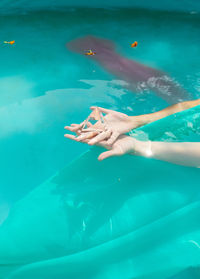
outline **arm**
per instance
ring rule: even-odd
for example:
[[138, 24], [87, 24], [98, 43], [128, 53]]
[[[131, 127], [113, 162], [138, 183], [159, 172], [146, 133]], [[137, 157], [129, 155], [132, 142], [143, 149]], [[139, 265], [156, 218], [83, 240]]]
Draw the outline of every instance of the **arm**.
[[[129, 116], [123, 113], [99, 107], [91, 107], [92, 112], [91, 115], [95, 116], [95, 111], [106, 114], [104, 118], [106, 125], [106, 131], [102, 131], [101, 135], [97, 135], [97, 133], [85, 135], [84, 139], [90, 139], [89, 144], [93, 145], [98, 143], [103, 140], [106, 140], [108, 145], [112, 145], [116, 141], [119, 136], [127, 133], [132, 130], [165, 117], [178, 112], [191, 108], [195, 106], [200, 105], [200, 99], [197, 100], [184, 102], [173, 105], [162, 110], [154, 113], [144, 115], [134, 116]], [[82, 123], [80, 124], [72, 124], [71, 126], [67, 126], [64, 128], [73, 132], [77, 132], [80, 128], [81, 130]], [[92, 126], [97, 129], [103, 129], [99, 122]], [[81, 135], [80, 141], [84, 138]]]
[[109, 148], [103, 144], [99, 144], [111, 150], [104, 152], [99, 156], [99, 160], [103, 160], [109, 157], [114, 156], [118, 156], [126, 154], [136, 155], [145, 157], [149, 157], [163, 161], [165, 161], [176, 164], [185, 166], [196, 167], [200, 167], [200, 142], [185, 142], [181, 143], [177, 142], [162, 142], [140, 141], [132, 137], [123, 135], [118, 138], [111, 148]]
[[181, 142], [183, 143], [175, 142], [151, 142], [149, 141], [143, 142], [133, 139], [133, 148], [134, 152], [131, 152], [131, 154], [140, 155], [146, 157], [151, 157], [160, 160], [180, 165], [194, 167], [200, 167], [200, 143], [198, 142]]
[[198, 105], [200, 105], [200, 99], [197, 100], [189, 101], [188, 101], [176, 104], [168, 107], [160, 111], [153, 113], [144, 115], [134, 116], [131, 117], [131, 120], [133, 128], [134, 130], [136, 121], [139, 123], [139, 126], [142, 126], [146, 124], [150, 123], [168, 116], [175, 113], [183, 111], [189, 109]]
[[[100, 161], [113, 156], [120, 156], [125, 154], [140, 155], [138, 156], [149, 157], [154, 158], [162, 161], [166, 161], [172, 163], [185, 166], [196, 167], [200, 167], [200, 142], [185, 142], [181, 143], [177, 142], [162, 142], [140, 141], [134, 138], [126, 135], [121, 135], [117, 139], [112, 146], [108, 146], [106, 141], [102, 141], [96, 144], [109, 150], [100, 154], [98, 158]], [[73, 135], [67, 134], [64, 136], [76, 141], [79, 141], [77, 137]], [[88, 143], [90, 139], [83, 139], [82, 142]]]

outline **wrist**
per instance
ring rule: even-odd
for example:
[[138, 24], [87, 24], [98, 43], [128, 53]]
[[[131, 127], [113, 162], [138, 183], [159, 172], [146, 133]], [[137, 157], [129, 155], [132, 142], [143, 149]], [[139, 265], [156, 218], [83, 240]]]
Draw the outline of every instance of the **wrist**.
[[153, 155], [152, 150], [152, 142], [150, 141], [141, 141], [134, 139], [133, 138], [133, 143], [132, 147], [133, 146], [131, 154], [147, 157], [151, 157]]
[[136, 128], [139, 127], [143, 126], [151, 122], [152, 122], [152, 118], [151, 114], [146, 114], [144, 115], [134, 116], [130, 116], [131, 130]]

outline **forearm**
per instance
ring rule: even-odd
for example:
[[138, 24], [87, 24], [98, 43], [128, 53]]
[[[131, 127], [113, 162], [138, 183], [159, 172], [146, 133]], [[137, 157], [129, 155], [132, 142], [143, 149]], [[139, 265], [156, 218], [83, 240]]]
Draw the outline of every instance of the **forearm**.
[[146, 157], [151, 157], [160, 160], [169, 162], [180, 165], [195, 167], [200, 167], [200, 143], [198, 142], [185, 142], [181, 143], [177, 142], [152, 142], [148, 141], [144, 142], [135, 140], [137, 141], [135, 141], [134, 151], [136, 155], [140, 155]]
[[166, 117], [175, 113], [183, 111], [196, 106], [199, 105], [200, 105], [200, 99], [197, 100], [189, 101], [176, 104], [168, 107], [162, 110], [157, 112], [144, 115], [136, 116], [131, 117], [134, 124], [132, 125], [135, 125], [135, 121], [138, 121], [140, 127], [141, 126], [142, 126], [155, 121]]

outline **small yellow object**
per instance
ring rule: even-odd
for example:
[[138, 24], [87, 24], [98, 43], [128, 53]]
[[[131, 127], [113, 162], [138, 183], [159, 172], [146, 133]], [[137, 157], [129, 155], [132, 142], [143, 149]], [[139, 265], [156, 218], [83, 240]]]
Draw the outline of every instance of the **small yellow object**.
[[15, 40], [11, 41], [4, 41], [5, 44], [11, 44], [11, 45], [15, 43]]
[[91, 49], [89, 50], [84, 54], [87, 55], [91, 55], [89, 56], [94, 55], [97, 53], [95, 52], [93, 52]]

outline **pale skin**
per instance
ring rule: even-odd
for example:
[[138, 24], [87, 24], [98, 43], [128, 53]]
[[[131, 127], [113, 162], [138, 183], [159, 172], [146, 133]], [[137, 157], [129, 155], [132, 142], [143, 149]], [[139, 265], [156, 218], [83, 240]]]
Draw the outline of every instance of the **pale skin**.
[[[98, 159], [103, 160], [109, 157], [123, 155], [128, 153], [131, 154], [149, 157], [185, 166], [200, 167], [200, 142], [194, 142], [190, 143], [186, 142], [181, 143], [175, 142], [161, 142], [139, 141], [125, 134], [138, 127], [142, 126], [178, 112], [200, 105], [200, 99], [197, 100], [184, 102], [176, 104], [154, 113], [137, 116], [128, 116], [122, 113], [107, 109], [98, 107], [98, 111], [105, 114], [104, 118], [105, 122], [102, 127], [101, 121], [97, 121], [95, 125], [90, 125], [92, 129], [90, 132], [84, 133], [81, 130], [83, 123], [79, 124], [73, 124], [70, 126], [66, 126], [65, 129], [76, 133], [77, 136], [67, 134], [64, 136], [73, 140], [86, 143], [90, 145], [99, 145], [105, 147], [108, 151], [101, 153]], [[91, 107], [92, 112], [91, 114], [94, 119], [98, 120], [96, 107]], [[102, 133], [98, 133], [99, 129]]]

